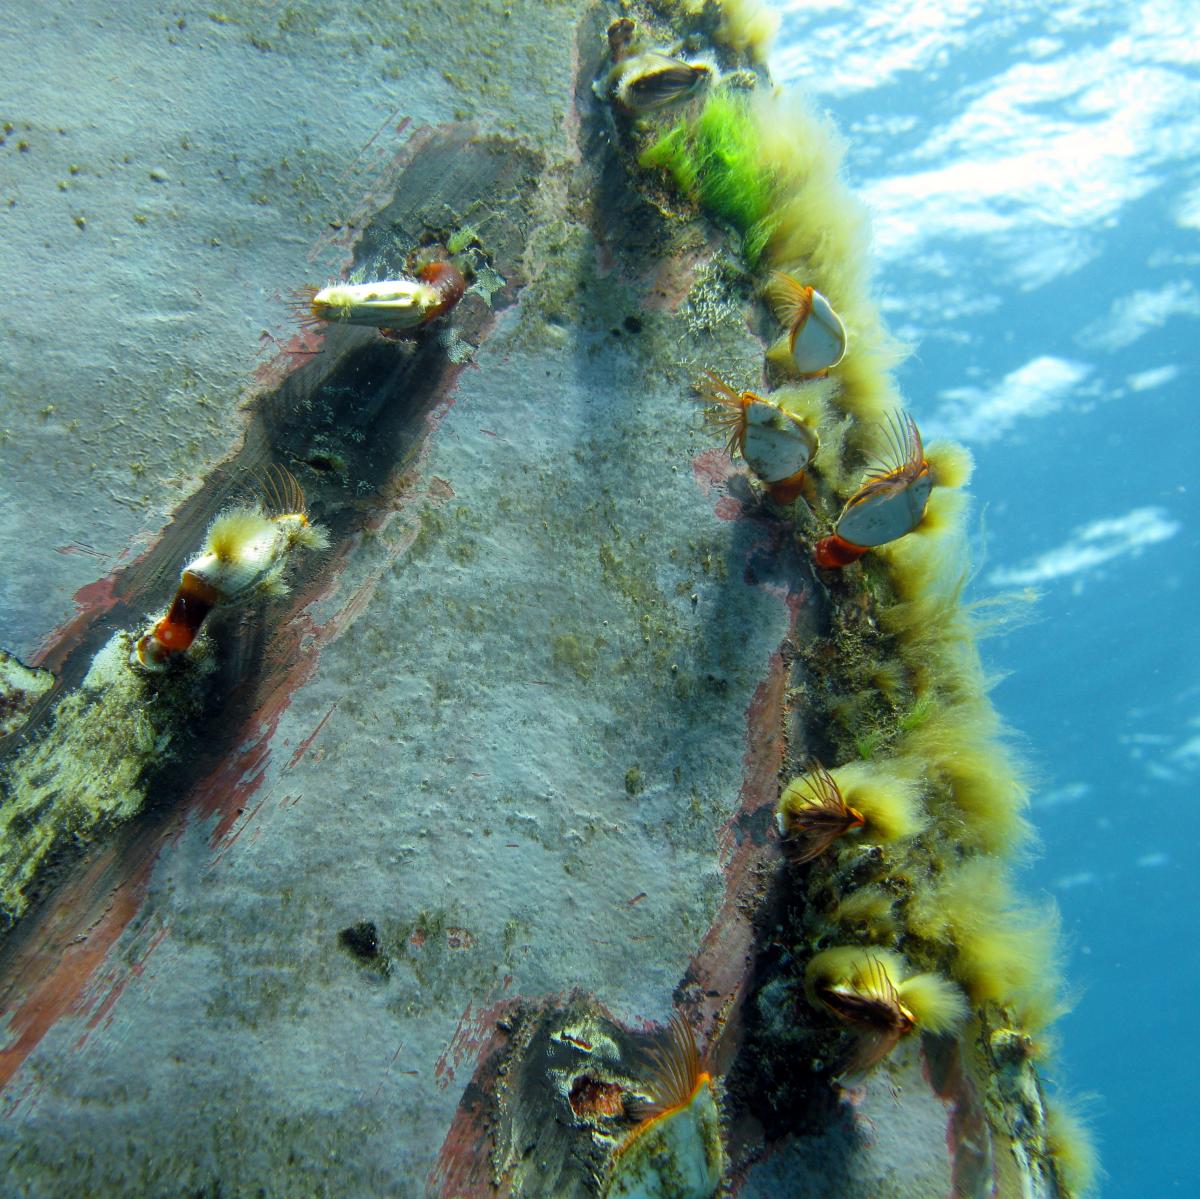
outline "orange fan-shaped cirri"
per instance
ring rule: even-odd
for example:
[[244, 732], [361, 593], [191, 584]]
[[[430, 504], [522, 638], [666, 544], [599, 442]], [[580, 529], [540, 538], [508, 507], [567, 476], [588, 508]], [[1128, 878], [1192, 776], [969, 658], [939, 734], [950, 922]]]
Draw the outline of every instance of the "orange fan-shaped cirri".
[[863, 813], [848, 805], [835, 779], [816, 759], [810, 761], [806, 774], [795, 780], [784, 790], [779, 803], [779, 823], [791, 859], [800, 864], [812, 861], [823, 853], [847, 832], [865, 825]]
[[639, 1121], [614, 1151], [604, 1192], [606, 1199], [632, 1199], [636, 1196], [671, 1194], [687, 1199], [709, 1199], [719, 1188], [725, 1164], [719, 1114], [712, 1080], [704, 1065], [689, 1025], [677, 1014], [673, 1014], [665, 1042], [649, 1050], [645, 1091], [648, 1097], [637, 1106]]
[[924, 517], [933, 485], [933, 474], [926, 458], [920, 433], [911, 416], [905, 414], [890, 418], [887, 428], [889, 447], [879, 464], [868, 471], [862, 485], [847, 502], [835, 525], [833, 534], [819, 541], [814, 548], [814, 559], [819, 566], [829, 569], [846, 566], [874, 547], [896, 540], [914, 530]]

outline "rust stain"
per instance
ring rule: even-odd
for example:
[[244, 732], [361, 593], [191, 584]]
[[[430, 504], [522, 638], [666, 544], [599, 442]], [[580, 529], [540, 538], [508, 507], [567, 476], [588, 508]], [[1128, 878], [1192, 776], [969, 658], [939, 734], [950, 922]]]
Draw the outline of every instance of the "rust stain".
[[[130, 964], [127, 972], [123, 973], [112, 971], [107, 979], [108, 989], [98, 1003], [87, 1021], [86, 1030], [75, 1043], [77, 1049], [82, 1047], [91, 1031], [107, 1018], [111, 1021], [110, 1013], [131, 979], [143, 975], [146, 962], [168, 935], [169, 925], [163, 925], [150, 938], [144, 950], [137, 959]], [[89, 987], [89, 994], [96, 987]]]
[[734, 496], [724, 495], [719, 498], [714, 507], [714, 514], [720, 519], [726, 521], [739, 521], [746, 517], [745, 507], [741, 501]]
[[302, 740], [284, 768], [285, 772], [295, 767], [307, 752], [321, 732], [327, 722], [337, 708], [338, 704], [336, 700], [327, 711], [310, 734]]
[[45, 636], [30, 658], [29, 665], [35, 668], [46, 669], [58, 674], [65, 660], [96, 622], [118, 604], [123, 599], [118, 587], [121, 574], [112, 574], [86, 585], [75, 592], [73, 598], [77, 615]]
[[65, 556], [77, 554], [91, 557], [107, 562], [108, 555], [82, 542], [75, 541], [66, 544], [54, 547], [55, 552]]
[[721, 240], [720, 232], [711, 231], [704, 243], [679, 253], [666, 256], [659, 260], [652, 277], [649, 294], [643, 305], [649, 311], [676, 312], [692, 290], [699, 269], [709, 264]]
[[735, 814], [722, 831], [719, 852], [726, 883], [724, 902], [685, 973], [684, 986], [697, 992], [705, 1023], [723, 1025], [740, 1004], [748, 979], [748, 965], [753, 949], [753, 901], [758, 866], [779, 859], [778, 838], [755, 833], [756, 824], [771, 827], [770, 820], [755, 820], [757, 815], [772, 812], [778, 796], [778, 774], [784, 756], [783, 711], [787, 672], [782, 656], [777, 650], [771, 657], [767, 678], [757, 688], [747, 711], [748, 740], [743, 781]]
[[[468, 1003], [446, 1047], [435, 1063], [434, 1074], [439, 1088], [444, 1089], [454, 1081], [456, 1073], [464, 1060], [469, 1058], [473, 1063], [479, 1061], [481, 1048], [495, 1036], [497, 1021], [503, 1012], [513, 1001], [506, 998], [476, 1010]], [[507, 976], [500, 988], [506, 990], [512, 979]]]
[[976, 1087], [964, 1067], [959, 1041], [934, 1041], [927, 1037], [923, 1043], [923, 1072], [934, 1094], [946, 1104], [948, 1116], [946, 1134], [952, 1181], [951, 1196], [992, 1196], [998, 1193], [998, 1181], [993, 1154], [992, 1132]]
[[[495, 1147], [491, 1106], [496, 1089], [502, 1049], [507, 1042], [507, 1033], [498, 1026], [501, 1021], [515, 1013], [520, 1000], [503, 1000], [473, 1019], [478, 1028], [488, 1027], [486, 1038], [476, 1033], [475, 1057], [480, 1064], [466, 1088], [433, 1167], [426, 1181], [426, 1193], [453, 1199], [473, 1199], [495, 1195], [497, 1191], [492, 1184], [492, 1153]], [[468, 1005], [464, 1022], [472, 1008]]]
[[[155, 858], [151, 853], [142, 858], [136, 868], [125, 876], [115, 853], [110, 851], [90, 863], [87, 870], [68, 882], [39, 930], [40, 936], [28, 942], [17, 971], [10, 972], [0, 1004], [8, 1014], [7, 1042], [0, 1052], [0, 1087], [6, 1086], [30, 1052], [61, 1017], [89, 1010], [84, 993], [91, 978], [141, 906]], [[12, 993], [20, 986], [19, 998]]]
[[450, 1041], [436, 1061], [434, 1071], [439, 1087], [444, 1088], [453, 1082], [456, 1071], [466, 1056], [479, 1048], [487, 1038], [485, 1030], [488, 1026], [487, 1012], [474, 1013], [470, 1002], [460, 1020]]
[[325, 340], [323, 332], [318, 329], [302, 328], [284, 343], [272, 342], [278, 346], [278, 351], [271, 358], [254, 369], [252, 377], [257, 390], [268, 391], [279, 387], [292, 372], [302, 366], [308, 357], [323, 352]]
[[738, 473], [726, 452], [720, 449], [709, 449], [695, 456], [692, 460], [692, 469], [695, 480], [702, 493], [707, 496], [715, 489], [721, 488], [733, 474]]

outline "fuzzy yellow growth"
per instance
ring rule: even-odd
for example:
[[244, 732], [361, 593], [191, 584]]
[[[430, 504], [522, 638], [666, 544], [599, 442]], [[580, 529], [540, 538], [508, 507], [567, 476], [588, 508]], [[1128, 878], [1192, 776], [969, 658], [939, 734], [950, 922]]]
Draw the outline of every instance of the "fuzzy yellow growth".
[[744, 52], [756, 63], [765, 63], [774, 37], [780, 26], [781, 16], [762, 0], [721, 0], [721, 17], [716, 36], [718, 41], [738, 52]]
[[1047, 1151], [1052, 1158], [1066, 1199], [1083, 1199], [1095, 1193], [1099, 1174], [1098, 1155], [1089, 1129], [1081, 1117], [1058, 1099], [1052, 1105], [1047, 1103], [1045, 1141]]
[[[984, 669], [975, 642], [981, 624], [986, 624], [990, 618], [977, 619], [975, 608], [962, 605], [961, 594], [968, 577], [968, 563], [964, 557], [949, 556], [944, 577], [929, 580], [924, 589], [916, 588], [911, 596], [878, 606], [877, 615], [881, 627], [898, 638], [900, 659], [908, 672], [909, 680], [922, 705], [920, 719], [901, 727], [914, 728], [937, 710], [929, 706], [936, 700], [943, 704], [965, 700], [973, 701], [988, 691], [991, 682]], [[933, 543], [910, 536], [882, 548], [882, 561], [901, 560], [912, 566], [914, 559], [905, 555], [924, 552]], [[897, 553], [896, 548], [903, 542], [914, 542]]]
[[934, 1034], [950, 1032], [964, 1021], [968, 1013], [967, 1004], [960, 989], [948, 980], [936, 973], [927, 972], [914, 975], [900, 982], [897, 989], [901, 1001], [915, 1017], [918, 1026]]
[[894, 914], [895, 897], [878, 887], [864, 886], [846, 895], [838, 904], [830, 916], [830, 923], [842, 929], [854, 932], [867, 941], [882, 943], [894, 943], [898, 929]]
[[245, 553], [247, 548], [263, 538], [271, 538], [274, 532], [272, 524], [259, 507], [237, 507], [225, 511], [216, 517], [208, 531], [203, 552], [212, 554], [220, 563], [227, 564], [234, 562]]
[[[864, 430], [886, 423], [889, 417], [901, 409], [899, 393], [889, 372], [903, 356], [903, 350], [884, 335], [876, 323], [877, 333], [863, 333], [863, 314], [843, 309], [842, 314], [852, 339], [853, 349], [837, 368], [842, 387], [838, 405], [855, 420], [857, 429]], [[839, 489], [847, 496], [859, 485], [861, 475], [856, 471], [853, 476], [838, 484]], [[881, 338], [887, 344], [881, 347]]]
[[1057, 959], [1058, 916], [1052, 905], [1039, 909], [1018, 903], [1011, 893], [1003, 865], [992, 857], [980, 856], [968, 860], [945, 876], [935, 885], [915, 894], [908, 911], [908, 927], [916, 936], [954, 946], [954, 973], [975, 1003], [993, 1002], [1004, 1008], [1023, 1031], [1038, 1032], [1063, 1013], [1064, 1005], [1059, 996], [1060, 975]]
[[1013, 758], [999, 738], [1002, 730], [997, 714], [984, 695], [977, 693], [972, 699], [949, 703], [932, 703], [920, 722], [905, 735], [900, 745], [901, 752], [924, 764], [931, 778], [944, 786], [948, 803], [947, 817], [957, 817], [964, 844], [988, 853], [1014, 853], [1030, 843], [1033, 833], [1024, 815], [1029, 803], [1029, 787]]
[[778, 388], [770, 393], [771, 401], [817, 430], [822, 442], [835, 427], [836, 414], [831, 410], [831, 400], [835, 387], [833, 381], [827, 378], [817, 380], [806, 386]]
[[913, 837], [925, 828], [928, 822], [921, 806], [919, 782], [909, 773], [912, 763], [893, 760], [850, 763], [830, 772], [849, 807], [861, 813], [865, 821], [863, 835], [866, 839], [884, 842], [895, 842]]
[[973, 474], [974, 461], [970, 451], [959, 443], [947, 440], [938, 440], [925, 447], [925, 456], [933, 474], [935, 486], [940, 488], [959, 489], [965, 486]]
[[328, 548], [330, 544], [330, 538], [328, 532], [321, 526], [315, 525], [305, 519], [290, 525], [288, 535], [290, 544], [297, 545], [313, 550], [320, 550]]
[[[781, 19], [765, 0], [718, 0], [720, 18], [714, 36], [718, 43], [738, 53], [745, 53], [753, 63], [765, 63], [774, 37], [778, 30]], [[703, 14], [709, 4], [709, 0], [675, 0], [680, 8], [689, 15], [696, 16]]]
[[964, 1021], [968, 1013], [967, 1004], [960, 990], [948, 980], [934, 973], [908, 974], [905, 959], [895, 952], [875, 947], [840, 946], [824, 950], [811, 960], [806, 971], [806, 984], [811, 1002], [817, 1003], [819, 988], [844, 986], [869, 994], [876, 993], [881, 982], [894, 988], [897, 997], [919, 1027], [933, 1033], [944, 1033], [952, 1030]]
[[769, 265], [796, 275], [825, 293], [844, 316], [854, 302], [865, 302], [867, 287], [864, 247], [870, 242], [868, 217], [864, 206], [839, 177], [845, 143], [828, 117], [815, 111], [798, 98], [765, 91], [757, 94], [755, 110], [763, 167], [777, 180], [774, 229], [766, 243], [765, 258]]

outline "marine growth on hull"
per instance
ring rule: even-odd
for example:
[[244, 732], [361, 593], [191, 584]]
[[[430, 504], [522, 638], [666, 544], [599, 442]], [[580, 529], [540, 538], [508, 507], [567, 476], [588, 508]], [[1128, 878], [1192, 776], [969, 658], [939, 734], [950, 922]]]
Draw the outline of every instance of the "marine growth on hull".
[[[1080, 1199], [1092, 1186], [1092, 1154], [1078, 1120], [1042, 1085], [1052, 1023], [1062, 1010], [1054, 910], [1027, 903], [1012, 888], [1010, 871], [1029, 847], [1028, 782], [993, 705], [976, 642], [986, 627], [962, 594], [970, 573], [966, 529], [970, 453], [957, 443], [923, 439], [920, 397], [902, 398], [893, 373], [904, 352], [884, 327], [870, 284], [867, 214], [840, 178], [842, 145], [827, 119], [800, 96], [775, 89], [764, 64], [778, 18], [763, 0], [623, 0], [593, 34], [579, 104], [659, 249], [685, 227], [737, 298], [738, 334], [753, 330], [755, 361], [749, 366], [716, 337], [693, 336], [678, 405], [695, 413], [744, 515], [780, 530], [774, 565], [817, 614], [819, 636], [785, 644], [779, 741], [784, 767], [756, 824], [731, 830], [763, 847], [764, 876], [723, 1008], [689, 975], [669, 995], [670, 1020], [631, 1031], [607, 1016], [596, 996], [504, 997], [487, 1035], [521, 1026], [505, 1057], [483, 1058], [459, 1108], [480, 1118], [490, 1138], [478, 1172], [498, 1194], [503, 1160], [539, 1164], [524, 1117], [571, 1130], [558, 1165], [578, 1193], [624, 1199], [708, 1199], [736, 1191], [749, 1164], [749, 1127], [799, 1139], [818, 1117], [896, 1092], [918, 1061], [940, 1103], [970, 1099], [979, 1186], [955, 1194]], [[22, 744], [0, 778], [10, 799], [0, 811], [0, 918], [13, 923], [36, 901], [47, 862], [146, 809], [168, 767], [199, 756], [214, 706], [209, 684], [237, 631], [288, 620], [277, 600], [338, 540], [327, 502], [337, 483], [315, 494], [316, 523], [291, 468], [273, 463], [175, 548], [150, 610], [108, 640], [46, 731]], [[293, 280], [299, 321], [313, 336], [360, 336], [363, 353], [389, 379], [396, 363], [454, 360], [464, 344], [435, 338], [503, 284], [471, 229], [429, 229], [389, 266], [326, 283]], [[339, 940], [379, 980], [391, 969], [373, 922], [347, 927]], [[338, 480], [343, 459], [315, 449], [303, 463]], [[77, 783], [65, 799], [58, 778], [67, 760]], [[636, 766], [624, 780], [630, 798], [641, 786]]]
[[[1047, 1029], [1061, 1010], [1054, 911], [1029, 905], [1012, 892], [1008, 871], [1029, 844], [1026, 780], [987, 694], [989, 681], [976, 649], [980, 622], [960, 595], [969, 572], [965, 528], [969, 452], [949, 441], [926, 444], [892, 377], [903, 352], [883, 326], [870, 286], [866, 213], [840, 179], [841, 146], [827, 120], [798, 96], [773, 89], [762, 66], [775, 18], [754, 1], [712, 4], [665, 1], [625, 7], [608, 29], [610, 64], [595, 88], [608, 105], [614, 145], [644, 197], [670, 220], [693, 217], [722, 228], [758, 302], [753, 320], [765, 348], [758, 378], [733, 377], [734, 364], [711, 358], [693, 388], [768, 508], [787, 517], [827, 609], [827, 630], [820, 644], [798, 648], [794, 682], [803, 687], [811, 745], [788, 745], [788, 757], [807, 768], [781, 783], [778, 817], [785, 889], [797, 897], [779, 938], [789, 984], [757, 998], [763, 1025], [795, 1024], [788, 1042], [796, 1077], [816, 1073], [833, 1091], [885, 1085], [890, 1059], [923, 1043], [927, 1053], [953, 1052], [984, 1097], [1000, 1194], [1020, 1184], [1038, 1195], [1082, 1196], [1091, 1187], [1090, 1152], [1069, 1112], [1045, 1094], [1037, 1064], [1047, 1053]], [[639, 1194], [717, 1194], [678, 1140]], [[665, 1181], [671, 1172], [696, 1180], [674, 1192]], [[770, 1054], [769, 1037], [754, 1048]]]

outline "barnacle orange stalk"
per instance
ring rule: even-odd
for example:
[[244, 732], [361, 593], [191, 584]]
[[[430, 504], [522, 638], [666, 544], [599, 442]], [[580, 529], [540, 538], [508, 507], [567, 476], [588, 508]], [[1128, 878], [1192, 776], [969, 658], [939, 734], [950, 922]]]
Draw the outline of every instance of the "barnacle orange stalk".
[[830, 569], [843, 567], [857, 560], [870, 549], [895, 540], [914, 530], [924, 517], [933, 485], [933, 476], [916, 422], [906, 413], [889, 419], [886, 429], [889, 447], [879, 464], [867, 471], [863, 484], [847, 502], [835, 525], [833, 534], [819, 541], [814, 548], [814, 558], [818, 566]]
[[780, 503], [792, 502], [804, 490], [806, 470], [818, 448], [817, 433], [798, 416], [771, 400], [751, 391], [737, 392], [714, 374], [706, 371], [705, 380], [697, 385], [696, 389], [701, 398], [720, 405], [723, 410], [707, 415], [711, 423], [728, 430], [727, 448], [731, 455], [737, 450], [753, 472], [766, 486], [772, 497]]
[[286, 593], [282, 577], [292, 550], [297, 546], [321, 549], [329, 543], [324, 530], [310, 523], [302, 489], [288, 470], [277, 466], [270, 469], [262, 480], [264, 496], [262, 504], [230, 508], [218, 515], [209, 528], [201, 552], [183, 568], [177, 592], [165, 616], [137, 642], [131, 660], [149, 671], [160, 671], [192, 645], [205, 619], [215, 607], [232, 605], [259, 595]]
[[[639, 1122], [626, 1136], [614, 1152], [604, 1193], [607, 1199], [632, 1199], [636, 1196], [670, 1194], [704, 1199], [717, 1193], [724, 1167], [724, 1152], [721, 1139], [720, 1120], [712, 1078], [699, 1052], [690, 1027], [677, 1012], [672, 1017], [665, 1042], [648, 1051], [647, 1099], [636, 1106]], [[663, 1189], [668, 1180], [674, 1189], [668, 1192]]]
[[813, 861], [850, 830], [864, 827], [865, 819], [861, 812], [848, 805], [834, 778], [815, 758], [809, 764], [807, 773], [794, 781], [785, 789], [780, 800], [778, 818], [792, 860], [800, 864]]

